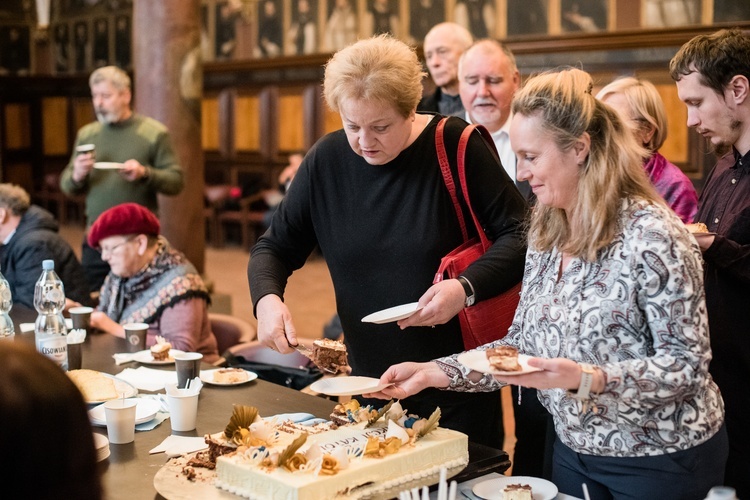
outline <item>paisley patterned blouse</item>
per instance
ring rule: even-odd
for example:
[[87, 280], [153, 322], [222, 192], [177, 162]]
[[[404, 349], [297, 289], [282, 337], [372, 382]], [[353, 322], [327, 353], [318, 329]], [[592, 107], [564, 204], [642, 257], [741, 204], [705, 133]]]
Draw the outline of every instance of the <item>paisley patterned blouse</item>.
[[[676, 216], [664, 207], [631, 200], [624, 202], [620, 215], [620, 231], [611, 244], [600, 251], [597, 261], [590, 262], [574, 258], [558, 279], [563, 255], [556, 250], [544, 253], [528, 248], [521, 299], [508, 335], [503, 340], [479, 348], [500, 344], [511, 344], [527, 355], [549, 358], [563, 357], [600, 366], [607, 376], [606, 389], [585, 406], [564, 389], [539, 390], [539, 398], [553, 417], [557, 434], [564, 444], [578, 453], [614, 457], [631, 457], [657, 455], [691, 448], [709, 439], [718, 431], [724, 421], [724, 407], [719, 391], [708, 372], [711, 356], [704, 291], [701, 254], [697, 245]], [[437, 360], [438, 364], [451, 378], [450, 391], [495, 391], [500, 384], [487, 374], [475, 383], [468, 379], [470, 370], [459, 363], [456, 355]]]

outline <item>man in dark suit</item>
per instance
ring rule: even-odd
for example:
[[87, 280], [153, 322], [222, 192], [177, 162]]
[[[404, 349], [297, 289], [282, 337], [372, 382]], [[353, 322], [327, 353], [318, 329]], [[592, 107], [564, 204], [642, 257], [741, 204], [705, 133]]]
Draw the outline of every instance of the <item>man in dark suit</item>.
[[446, 115], [453, 115], [463, 111], [458, 89], [458, 77], [457, 73], [458, 61], [461, 55], [472, 43], [473, 39], [471, 34], [463, 27], [455, 23], [447, 22], [435, 25], [425, 36], [423, 47], [426, 64], [430, 74], [437, 88], [434, 93], [423, 97], [416, 110], [437, 112]]

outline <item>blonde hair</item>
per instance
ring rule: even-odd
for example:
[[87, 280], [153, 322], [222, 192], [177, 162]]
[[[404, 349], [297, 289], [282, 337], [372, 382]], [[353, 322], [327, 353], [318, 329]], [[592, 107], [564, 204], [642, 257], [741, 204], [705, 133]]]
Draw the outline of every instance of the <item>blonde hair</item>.
[[662, 99], [656, 88], [651, 82], [631, 77], [623, 77], [615, 80], [600, 90], [596, 98], [604, 101], [609, 95], [620, 94], [625, 98], [632, 114], [631, 118], [639, 122], [639, 127], [651, 127], [654, 132], [650, 140], [645, 146], [650, 151], [656, 151], [662, 146], [667, 136], [667, 114]]
[[629, 197], [644, 199], [657, 204], [664, 204], [647, 177], [642, 166], [643, 149], [615, 111], [594, 98], [592, 94], [593, 83], [589, 74], [579, 69], [571, 68], [542, 74], [531, 78], [517, 93], [513, 103], [513, 113], [528, 116], [538, 116], [542, 122], [542, 127], [561, 151], [569, 151], [585, 133], [590, 136], [590, 149], [587, 157], [579, 169], [575, 206], [568, 217], [565, 210], [537, 203], [532, 213], [529, 231], [529, 244], [541, 251], [549, 251], [556, 247], [563, 252], [592, 261], [596, 259], [597, 252], [612, 242], [618, 231], [618, 213], [624, 198]]
[[111, 83], [114, 88], [120, 91], [126, 90], [131, 91], [131, 80], [127, 73], [121, 69], [115, 66], [106, 66], [97, 69], [90, 75], [89, 82], [89, 86], [91, 87], [103, 81], [107, 81]]
[[367, 39], [361, 40], [335, 53], [326, 65], [323, 89], [325, 99], [329, 107], [335, 112], [339, 112], [342, 101], [352, 99], [391, 103], [404, 119], [414, 112], [422, 94], [422, 78], [426, 76], [414, 50], [402, 42], [388, 35], [381, 35]]

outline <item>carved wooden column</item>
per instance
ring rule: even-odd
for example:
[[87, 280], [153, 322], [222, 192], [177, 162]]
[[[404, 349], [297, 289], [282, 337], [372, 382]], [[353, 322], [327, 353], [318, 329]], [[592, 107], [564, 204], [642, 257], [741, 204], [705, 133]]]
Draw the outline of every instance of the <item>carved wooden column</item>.
[[205, 252], [205, 236], [203, 210], [204, 167], [201, 143], [201, 120], [202, 66], [200, 56], [200, 0], [134, 0], [133, 16], [134, 110], [157, 119], [168, 127], [174, 147], [184, 172], [185, 188], [179, 196], [159, 196], [160, 218], [164, 234], [175, 247], [184, 252], [201, 274], [204, 270]]

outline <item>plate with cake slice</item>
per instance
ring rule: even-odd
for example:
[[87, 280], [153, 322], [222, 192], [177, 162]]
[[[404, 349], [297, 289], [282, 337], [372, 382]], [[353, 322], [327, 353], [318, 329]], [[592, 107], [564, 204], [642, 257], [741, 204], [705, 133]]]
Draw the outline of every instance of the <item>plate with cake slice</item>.
[[505, 498], [511, 498], [521, 500], [552, 500], [558, 495], [558, 488], [551, 482], [544, 479], [528, 476], [505, 476], [480, 482], [476, 484], [472, 487], [472, 492], [477, 496], [486, 500], [501, 500]]
[[258, 378], [257, 373], [239, 368], [218, 368], [220, 369], [204, 370], [200, 371], [200, 378], [202, 382], [212, 385], [228, 386], [244, 384]]
[[81, 392], [87, 404], [99, 404], [106, 401], [123, 397], [128, 398], [138, 395], [138, 389], [128, 382], [118, 378], [110, 374], [87, 369], [80, 369], [78, 370], [71, 370], [66, 373]]
[[133, 354], [133, 360], [143, 364], [160, 365], [175, 364], [174, 355], [185, 354], [182, 350], [170, 349], [167, 356], [162, 359], [156, 359], [151, 349], [145, 349], [147, 350], [140, 351]]
[[473, 370], [494, 375], [511, 376], [541, 371], [540, 368], [532, 367], [528, 365], [529, 356], [517, 353], [516, 349], [512, 348], [514, 352], [504, 349], [511, 346], [501, 346], [493, 350], [481, 351], [475, 350], [462, 353], [458, 356], [458, 362]]
[[358, 376], [345, 376], [341, 377], [324, 378], [317, 381], [310, 385], [311, 390], [318, 393], [334, 396], [351, 396], [377, 392], [393, 384], [381, 384], [378, 378]]

